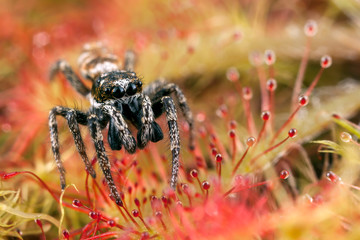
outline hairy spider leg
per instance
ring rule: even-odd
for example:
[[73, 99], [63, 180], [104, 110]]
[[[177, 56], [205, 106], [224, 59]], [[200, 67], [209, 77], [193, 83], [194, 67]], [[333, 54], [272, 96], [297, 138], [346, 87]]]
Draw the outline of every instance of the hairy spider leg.
[[170, 184], [171, 188], [175, 190], [176, 189], [178, 174], [179, 166], [180, 144], [179, 130], [177, 124], [177, 116], [176, 109], [175, 105], [173, 101], [169, 96], [164, 96], [161, 100], [163, 104], [163, 110], [166, 114], [166, 117], [168, 124], [170, 140], [170, 147], [172, 154], [172, 168]]
[[[130, 153], [135, 153], [136, 149], [136, 142], [129, 129], [127, 124], [124, 119], [121, 112], [115, 107], [111, 105], [105, 105], [103, 106], [104, 112], [105, 112], [110, 116], [111, 120], [110, 120], [113, 125], [118, 131], [117, 137], [111, 140], [118, 141], [120, 141], [120, 144], [124, 145], [125, 149]], [[113, 129], [109, 129], [110, 132]]]
[[124, 68], [126, 71], [130, 71], [130, 72], [134, 71], [134, 67], [136, 59], [135, 53], [133, 51], [129, 50], [128, 49], [125, 53], [124, 64]]
[[101, 128], [98, 117], [94, 114], [90, 114], [88, 118], [88, 125], [90, 132], [90, 134], [94, 143], [95, 148], [99, 164], [100, 167], [104, 175], [105, 179], [110, 191], [111, 195], [114, 199], [117, 205], [122, 205], [122, 201], [114, 183], [114, 181], [111, 174], [111, 166], [108, 158], [106, 154], [103, 140], [103, 136], [101, 130]]
[[159, 125], [155, 122], [155, 118], [151, 102], [149, 96], [145, 95], [142, 95], [142, 107], [141, 112], [139, 117], [141, 117], [141, 124], [142, 124], [137, 134], [137, 143], [139, 148], [142, 149], [146, 146], [149, 141], [155, 142], [159, 141], [163, 139], [163, 134], [161, 129]]
[[160, 101], [163, 96], [169, 96], [173, 93], [175, 93], [175, 97], [179, 104], [180, 109], [185, 119], [189, 126], [189, 147], [191, 150], [194, 149], [195, 134], [194, 129], [194, 122], [192, 113], [187, 103], [186, 97], [185, 97], [180, 88], [176, 84], [172, 83], [168, 83], [162, 79], [151, 83], [145, 88], [143, 93], [149, 96], [152, 102], [152, 103], [156, 103]]
[[85, 96], [90, 93], [90, 89], [87, 88], [83, 83], [78, 76], [73, 70], [69, 64], [64, 60], [59, 60], [53, 64], [50, 69], [50, 75], [49, 77], [51, 81], [54, 78], [57, 73], [61, 72], [76, 91]]
[[86, 153], [84, 142], [83, 142], [79, 128], [79, 123], [83, 125], [87, 125], [87, 115], [80, 111], [74, 109], [58, 106], [52, 109], [49, 114], [49, 119], [50, 137], [51, 141], [52, 149], [57, 166], [60, 173], [61, 188], [64, 189], [66, 184], [65, 181], [65, 170], [63, 166], [62, 162], [60, 158], [59, 146], [58, 133], [57, 125], [56, 116], [59, 115], [66, 118], [71, 134], [72, 133], [76, 147], [85, 165], [86, 171], [94, 178], [97, 176], [90, 162]]

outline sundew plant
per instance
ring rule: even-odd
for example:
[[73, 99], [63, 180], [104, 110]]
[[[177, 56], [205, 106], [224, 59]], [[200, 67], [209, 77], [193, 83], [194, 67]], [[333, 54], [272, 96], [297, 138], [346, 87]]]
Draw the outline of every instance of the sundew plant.
[[[154, 1], [147, 0], [123, 1], [78, 1], [18, 1], [4, 0], [0, 12], [0, 64], [0, 239], [306, 239], [360, 239], [360, 143], [359, 111], [360, 107], [359, 61], [360, 51], [360, 2], [355, 0], [299, 1], [230, 0]], [[58, 116], [59, 141], [61, 156], [66, 172], [67, 185], [63, 191], [60, 186], [60, 178], [51, 149], [48, 119], [50, 109], [58, 105], [85, 111], [91, 106], [87, 99], [76, 92], [60, 73], [49, 81], [49, 69], [57, 59], [67, 59], [78, 75], [77, 60], [84, 44], [100, 42], [121, 58], [128, 49], [134, 51], [137, 57], [135, 71], [146, 86], [159, 78], [178, 84], [188, 100], [195, 122], [195, 148], [188, 148], [189, 126], [178, 110], [181, 147], [178, 183], [175, 190], [170, 189], [171, 155], [166, 118], [162, 115], [156, 121], [164, 131], [164, 139], [132, 154], [124, 150], [112, 151], [107, 140], [107, 129], [103, 130], [106, 151], [111, 163], [111, 172], [123, 204], [115, 204], [101, 171], [90, 134], [86, 126], [80, 127], [86, 150], [97, 176], [93, 178], [85, 169], [65, 119]], [[86, 86], [91, 87], [91, 83], [84, 80]], [[131, 134], [137, 135], [134, 127]]]

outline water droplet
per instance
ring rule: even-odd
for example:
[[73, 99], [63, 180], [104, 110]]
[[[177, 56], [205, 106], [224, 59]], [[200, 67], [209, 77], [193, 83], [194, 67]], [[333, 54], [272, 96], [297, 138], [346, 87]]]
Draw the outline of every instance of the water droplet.
[[204, 190], [208, 190], [210, 187], [210, 183], [207, 181], [203, 181], [202, 183], [202, 187]]
[[228, 69], [226, 73], [226, 76], [229, 81], [234, 82], [238, 81], [240, 76], [240, 75], [238, 71], [235, 67], [232, 67]]
[[288, 178], [290, 174], [289, 173], [287, 170], [282, 170], [280, 173], [280, 178], [285, 180], [286, 179]]
[[271, 92], [276, 90], [277, 86], [277, 81], [275, 79], [271, 78], [267, 80], [267, 87], [268, 91], [269, 91]]
[[329, 68], [332, 64], [332, 59], [329, 55], [325, 55], [321, 58], [320, 63], [322, 68]]
[[272, 50], [266, 50], [264, 54], [265, 56], [265, 62], [267, 65], [271, 65], [275, 63], [276, 60], [276, 56], [274, 51]]
[[316, 21], [312, 20], [308, 20], [305, 25], [304, 27], [304, 31], [306, 36], [311, 37], [315, 36], [318, 30], [318, 26]]
[[306, 106], [307, 105], [309, 101], [308, 102], [308, 97], [304, 95], [303, 95], [299, 97], [298, 102], [300, 106]]
[[291, 139], [292, 138], [296, 137], [297, 133], [297, 130], [294, 128], [293, 128], [289, 130], [288, 135]]
[[256, 138], [254, 137], [249, 137], [246, 141], [246, 143], [248, 147], [252, 147], [256, 142]]
[[270, 119], [270, 112], [268, 111], [264, 111], [263, 113], [262, 111], [261, 118], [264, 120], [262, 121], [266, 121]]
[[340, 134], [340, 138], [343, 142], [347, 142], [346, 143], [351, 141], [352, 140], [352, 136], [347, 132], [343, 132]]

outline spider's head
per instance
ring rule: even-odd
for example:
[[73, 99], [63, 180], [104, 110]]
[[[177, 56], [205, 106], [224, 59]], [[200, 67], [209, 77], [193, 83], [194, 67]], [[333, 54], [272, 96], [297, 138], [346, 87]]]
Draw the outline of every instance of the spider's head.
[[122, 71], [113, 71], [101, 75], [94, 83], [91, 90], [91, 94], [94, 99], [97, 103], [101, 103], [112, 102], [115, 100], [125, 99], [134, 95], [142, 91], [142, 83], [140, 79], [136, 75], [134, 72]]

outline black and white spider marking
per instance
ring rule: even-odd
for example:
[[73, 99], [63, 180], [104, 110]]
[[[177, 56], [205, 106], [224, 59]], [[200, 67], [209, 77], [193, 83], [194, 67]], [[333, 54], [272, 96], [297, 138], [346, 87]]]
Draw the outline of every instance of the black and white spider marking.
[[[100, 44], [86, 44], [78, 62], [81, 74], [84, 78], [93, 82], [91, 90], [85, 86], [78, 76], [66, 61], [60, 60], [53, 65], [50, 72], [51, 80], [59, 71], [63, 74], [73, 87], [90, 101], [92, 107], [86, 112], [61, 106], [54, 107], [49, 114], [49, 124], [52, 149], [60, 176], [61, 188], [65, 189], [65, 170], [60, 158], [58, 134], [56, 116], [60, 115], [66, 119], [77, 149], [90, 175], [95, 178], [96, 174], [89, 160], [85, 150], [85, 146], [80, 133], [79, 124], [88, 126], [91, 137], [94, 143], [98, 161], [104, 175], [111, 194], [117, 204], [121, 205], [122, 201], [115, 185], [110, 171], [111, 167], [104, 146], [102, 130], [108, 125], [108, 141], [112, 150], [120, 150], [123, 145], [127, 152], [134, 154], [137, 148], [141, 149], [145, 147], [149, 141], [156, 142], [163, 139], [163, 133], [160, 127], [154, 120], [165, 112], [169, 129], [170, 147], [172, 154], [172, 170], [170, 184], [171, 188], [176, 189], [179, 164], [180, 142], [176, 110], [173, 99], [169, 96], [173, 93], [190, 128], [189, 148], [194, 148], [193, 117], [182, 91], [176, 84], [168, 83], [163, 80], [158, 80], [150, 84], [142, 91], [142, 83], [133, 70], [135, 58], [134, 53], [129, 51], [125, 55], [124, 70], [120, 70], [118, 59]], [[136, 141], [128, 127], [128, 123], [134, 125], [138, 131]]]

